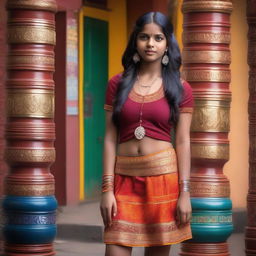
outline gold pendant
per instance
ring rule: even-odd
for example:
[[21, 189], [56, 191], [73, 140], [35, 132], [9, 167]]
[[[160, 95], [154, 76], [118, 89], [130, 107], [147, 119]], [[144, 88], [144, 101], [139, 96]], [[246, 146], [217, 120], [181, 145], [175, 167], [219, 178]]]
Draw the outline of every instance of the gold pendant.
[[136, 138], [136, 139], [141, 140], [143, 137], [144, 139], [145, 134], [145, 130], [143, 126], [139, 126], [135, 129], [134, 134]]

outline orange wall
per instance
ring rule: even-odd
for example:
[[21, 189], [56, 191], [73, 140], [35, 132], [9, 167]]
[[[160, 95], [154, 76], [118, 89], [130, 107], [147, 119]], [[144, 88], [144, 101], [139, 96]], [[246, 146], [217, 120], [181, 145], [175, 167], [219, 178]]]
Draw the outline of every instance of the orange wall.
[[233, 4], [234, 8], [231, 20], [232, 24], [231, 34], [232, 38], [231, 46], [232, 60], [231, 68], [232, 74], [232, 81], [230, 87], [232, 94], [230, 129], [231, 129], [229, 136], [230, 144], [230, 161], [224, 166], [224, 173], [229, 179], [231, 183], [231, 198], [233, 202], [233, 208], [246, 208], [246, 199], [248, 188], [248, 151], [249, 147], [248, 134], [248, 116], [247, 112], [248, 96], [248, 76], [247, 53], [247, 29], [248, 31], [246, 20], [246, 1], [233, 0]]

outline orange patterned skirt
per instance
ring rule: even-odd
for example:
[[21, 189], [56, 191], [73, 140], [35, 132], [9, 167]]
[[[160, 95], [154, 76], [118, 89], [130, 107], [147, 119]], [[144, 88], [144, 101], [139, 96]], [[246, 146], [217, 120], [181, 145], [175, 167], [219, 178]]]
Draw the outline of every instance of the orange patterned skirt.
[[174, 148], [170, 148], [151, 154], [143, 156], [116, 156], [114, 192], [117, 203], [117, 214], [113, 219], [111, 227], [105, 228], [104, 235], [104, 242], [107, 244], [115, 244], [134, 247], [144, 247], [168, 245], [178, 243], [188, 239], [192, 238], [190, 223], [180, 228], [176, 225], [176, 210], [178, 195], [178, 178], [176, 154]]

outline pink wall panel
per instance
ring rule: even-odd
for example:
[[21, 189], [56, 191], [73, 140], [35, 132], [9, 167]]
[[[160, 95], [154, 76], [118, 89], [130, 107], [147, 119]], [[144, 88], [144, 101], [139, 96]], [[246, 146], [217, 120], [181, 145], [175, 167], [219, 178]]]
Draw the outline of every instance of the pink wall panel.
[[77, 10], [77, 9], [81, 8], [82, 4], [82, 0], [56, 0], [58, 6], [58, 10], [61, 11], [73, 10]]
[[78, 116], [67, 116], [66, 135], [66, 153], [67, 157], [66, 166], [66, 172], [67, 178], [66, 182], [67, 192], [67, 204], [69, 205], [77, 203], [79, 200], [79, 120]]

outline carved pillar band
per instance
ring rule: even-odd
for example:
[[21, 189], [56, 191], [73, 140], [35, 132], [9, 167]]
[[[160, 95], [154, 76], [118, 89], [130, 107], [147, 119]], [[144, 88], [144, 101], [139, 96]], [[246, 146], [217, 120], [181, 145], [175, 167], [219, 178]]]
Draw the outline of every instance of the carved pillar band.
[[49, 118], [53, 118], [54, 112], [54, 92], [51, 90], [44, 90], [32, 89], [28, 90], [25, 89], [21, 90], [9, 90], [8, 101], [8, 115], [12, 117], [32, 117]]

